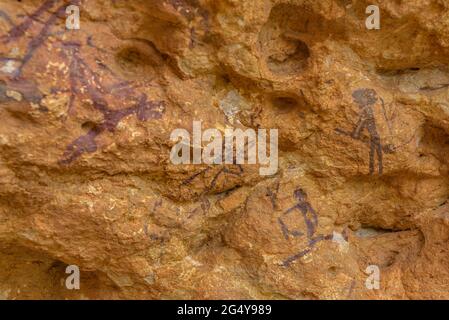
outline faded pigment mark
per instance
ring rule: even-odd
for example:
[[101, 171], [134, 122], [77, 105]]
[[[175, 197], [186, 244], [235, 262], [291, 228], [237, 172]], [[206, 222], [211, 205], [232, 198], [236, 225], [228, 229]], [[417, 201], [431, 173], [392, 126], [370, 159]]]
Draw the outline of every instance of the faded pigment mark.
[[97, 109], [103, 113], [105, 119], [100, 124], [90, 129], [87, 134], [81, 136], [75, 140], [69, 145], [64, 153], [63, 158], [59, 163], [65, 165], [69, 164], [85, 153], [92, 153], [97, 151], [97, 144], [95, 139], [102, 133], [106, 131], [113, 132], [121, 120], [130, 115], [136, 115], [140, 121], [145, 121], [151, 119], [160, 119], [165, 107], [164, 101], [148, 101], [146, 95], [142, 94], [140, 101], [135, 106], [120, 110], [109, 110], [106, 105], [97, 105]]
[[[70, 114], [73, 108], [76, 97], [85, 93], [92, 102], [92, 106], [98, 111], [103, 114], [103, 121], [99, 124], [90, 129], [88, 133], [78, 138], [67, 147], [60, 164], [69, 164], [78, 158], [84, 153], [91, 153], [97, 150], [96, 138], [105, 131], [113, 132], [121, 120], [130, 115], [136, 115], [139, 121], [146, 121], [152, 119], [160, 119], [165, 110], [165, 101], [149, 101], [147, 95], [142, 93], [135, 106], [117, 110], [109, 108], [107, 101], [102, 97], [109, 92], [116, 92], [113, 90], [119, 88], [118, 93], [112, 95], [118, 102], [128, 97], [131, 99], [138, 95], [131, 86], [128, 86], [129, 83], [120, 80], [108, 88], [103, 87], [101, 80], [98, 76], [87, 64], [80, 56], [81, 43], [71, 42], [73, 43], [64, 43], [63, 46], [67, 51], [67, 58], [71, 57], [69, 77], [71, 95], [69, 101], [68, 113]], [[111, 75], [115, 78], [115, 74]]]
[[[43, 25], [39, 32], [29, 42], [24, 55], [20, 60], [20, 65], [12, 75], [16, 78], [20, 77], [23, 69], [32, 58], [36, 50], [42, 46], [51, 34], [51, 30], [57, 22], [60, 17], [65, 17], [65, 10], [67, 5], [63, 0], [60, 6], [56, 8], [56, 11], [49, 16], [43, 23]], [[34, 12], [30, 16], [25, 17], [24, 21], [17, 25], [14, 25], [7, 35], [0, 37], [0, 41], [4, 44], [7, 44], [16, 40], [24, 36], [27, 31], [32, 28], [35, 23], [46, 13], [54, 7], [58, 0], [47, 0]], [[73, 0], [71, 4], [80, 6], [81, 0]]]
[[[62, 165], [68, 165], [85, 153], [95, 152], [98, 148], [96, 138], [104, 132], [114, 132], [120, 121], [129, 116], [135, 115], [139, 121], [144, 121], [161, 118], [166, 106], [164, 101], [156, 100], [150, 100], [146, 94], [135, 90], [132, 82], [122, 80], [104, 64], [97, 60], [98, 66], [107, 72], [115, 82], [109, 86], [103, 86], [103, 78], [89, 66], [80, 54], [83, 45], [77, 41], [65, 41], [61, 39], [53, 46], [59, 46], [60, 54], [70, 66], [68, 76], [69, 88], [59, 90], [70, 94], [67, 113], [71, 115], [78, 97], [86, 98], [92, 103], [92, 107], [103, 115], [103, 120], [89, 129], [87, 133], [77, 138], [67, 146], [62, 158], [57, 162]], [[34, 12], [24, 18], [22, 22], [15, 24], [6, 12], [0, 10], [0, 18], [5, 20], [11, 27], [8, 33], [0, 38], [0, 42], [6, 45], [27, 36], [28, 32], [42, 25], [37, 34], [33, 36], [26, 46], [25, 52], [22, 58], [1, 56], [0, 61], [5, 63], [0, 70], [9, 75], [8, 80], [3, 82], [3, 91], [14, 89], [29, 101], [39, 105], [43, 97], [34, 83], [24, 78], [22, 74], [24, 69], [33, 58], [37, 50], [45, 44], [49, 37], [58, 33], [52, 33], [52, 29], [57, 23], [60, 18], [65, 18], [66, 1], [56, 0], [46, 0]], [[126, 101], [136, 101], [132, 106], [123, 108], [112, 108], [104, 97], [109, 94], [116, 105], [127, 105]], [[92, 36], [87, 36], [86, 46], [96, 48], [92, 40]], [[80, 5], [82, 0], [74, 0], [69, 3], [75, 5]], [[47, 111], [41, 107], [42, 111]]]

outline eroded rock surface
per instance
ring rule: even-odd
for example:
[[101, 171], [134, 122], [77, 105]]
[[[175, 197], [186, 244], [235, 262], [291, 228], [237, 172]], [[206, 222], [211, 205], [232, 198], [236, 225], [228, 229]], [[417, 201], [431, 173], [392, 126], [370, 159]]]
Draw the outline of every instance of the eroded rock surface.
[[[371, 1], [347, 0], [167, 0], [89, 1], [39, 0], [19, 1], [0, 0], [0, 298], [62, 298], [95, 299], [109, 298], [186, 299], [280, 299], [449, 298], [449, 212], [448, 199], [449, 127], [449, 0], [376, 1], [381, 11], [381, 30], [365, 29], [366, 10]], [[191, 131], [193, 121], [199, 120], [205, 128], [275, 128], [279, 130], [279, 171], [273, 176], [260, 176], [257, 165], [173, 165], [170, 159], [170, 133], [179, 127]], [[65, 266], [78, 265], [81, 271], [81, 290], [65, 289]], [[80, 5], [81, 29], [68, 31], [65, 26], [67, 5]], [[380, 269], [380, 290], [368, 290], [366, 268], [373, 264]]]

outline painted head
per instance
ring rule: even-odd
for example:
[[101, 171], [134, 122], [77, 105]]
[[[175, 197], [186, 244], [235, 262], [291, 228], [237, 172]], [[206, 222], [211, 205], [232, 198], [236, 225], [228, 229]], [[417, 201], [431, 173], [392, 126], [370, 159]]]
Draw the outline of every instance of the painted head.
[[377, 101], [377, 96], [376, 91], [372, 89], [362, 88], [363, 89], [358, 89], [353, 92], [352, 96], [354, 100], [359, 106], [363, 106], [372, 105], [376, 103]]
[[303, 202], [307, 200], [307, 196], [304, 190], [300, 188], [294, 191], [294, 195], [296, 199], [300, 202]]

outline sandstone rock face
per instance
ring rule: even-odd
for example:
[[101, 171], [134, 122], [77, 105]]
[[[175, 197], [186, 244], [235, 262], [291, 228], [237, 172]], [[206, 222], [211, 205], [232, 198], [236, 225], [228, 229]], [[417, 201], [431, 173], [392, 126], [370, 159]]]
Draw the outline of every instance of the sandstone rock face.
[[[169, 0], [87, 1], [41, 0], [19, 1], [0, 0], [0, 297], [6, 299], [63, 298], [86, 299], [367, 299], [449, 299], [449, 179], [448, 175], [449, 153], [449, 0], [375, 1], [380, 9], [380, 29], [369, 30], [365, 27], [367, 0]], [[174, 164], [170, 161], [171, 131], [182, 127], [190, 132], [194, 121], [202, 121], [203, 128], [279, 129], [279, 170], [271, 176], [261, 176], [255, 164]], [[68, 290], [65, 285], [67, 264], [80, 268], [80, 290]], [[80, 6], [80, 29], [66, 29], [67, 5]], [[379, 271], [380, 287], [369, 287], [371, 271]]]

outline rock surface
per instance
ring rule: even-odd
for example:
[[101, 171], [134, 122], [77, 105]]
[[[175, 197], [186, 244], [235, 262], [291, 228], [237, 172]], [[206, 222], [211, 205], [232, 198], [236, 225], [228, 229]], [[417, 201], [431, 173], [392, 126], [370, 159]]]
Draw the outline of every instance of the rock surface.
[[[372, 2], [360, 0], [170, 0], [86, 1], [42, 0], [18, 1], [0, 0], [0, 294], [0, 298], [149, 299], [422, 299], [449, 298], [449, 179], [448, 175], [449, 153], [449, 0], [375, 1], [381, 9], [381, 30], [366, 30], [366, 8]], [[192, 122], [200, 119], [204, 128], [275, 128], [279, 130], [279, 171], [273, 176], [260, 176], [256, 165], [175, 165], [170, 162], [171, 132], [178, 128], [192, 129]], [[78, 265], [81, 272], [81, 290], [66, 290], [66, 265]], [[65, 29], [66, 8], [70, 3], [80, 6], [80, 30]], [[366, 286], [368, 266], [380, 268], [380, 288], [371, 290]]]

